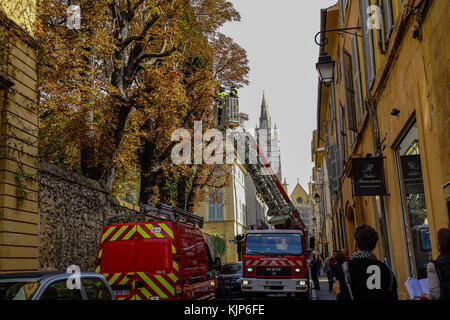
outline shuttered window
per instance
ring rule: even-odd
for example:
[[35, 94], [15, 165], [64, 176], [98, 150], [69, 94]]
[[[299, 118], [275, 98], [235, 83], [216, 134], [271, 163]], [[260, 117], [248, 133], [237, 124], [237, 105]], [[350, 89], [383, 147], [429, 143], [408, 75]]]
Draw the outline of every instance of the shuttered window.
[[344, 79], [346, 100], [347, 130], [357, 131], [356, 113], [355, 106], [355, 93], [353, 83], [353, 77], [354, 77], [351, 59], [350, 55], [344, 51], [343, 57], [344, 63]]
[[333, 135], [334, 133], [334, 122], [336, 117], [335, 100], [335, 90], [334, 85], [332, 85], [331, 90], [329, 109], [330, 130], [330, 135]]
[[393, 13], [392, 6], [392, 0], [382, 0], [383, 2], [383, 17], [384, 31], [384, 35], [386, 46], [389, 41], [390, 36], [392, 31], [394, 27]]
[[353, 81], [355, 86], [356, 100], [357, 115], [358, 123], [359, 124], [362, 118], [364, 112], [363, 105], [361, 78], [360, 65], [359, 56], [358, 43], [357, 36], [353, 35], [351, 37], [352, 63], [353, 69]]
[[369, 0], [359, 0], [359, 17], [361, 28], [362, 44], [362, 48], [364, 64], [365, 78], [366, 90], [366, 94], [368, 94], [374, 82], [376, 74], [375, 69], [374, 49], [373, 38], [373, 34], [372, 30], [367, 28], [367, 22], [370, 16], [367, 11], [371, 4]]
[[338, 136], [337, 138], [339, 143], [340, 159], [341, 159], [340, 164], [340, 170], [342, 173], [343, 169], [343, 160], [346, 159], [346, 151], [344, 141], [344, 135], [343, 137], [344, 130], [343, 119], [344, 109], [340, 101], [339, 104], [339, 108], [338, 112], [339, 112], [338, 132]]
[[344, 24], [344, 6], [343, 1], [345, 0], [339, 0], [339, 10], [340, 12], [339, 21], [342, 28]]

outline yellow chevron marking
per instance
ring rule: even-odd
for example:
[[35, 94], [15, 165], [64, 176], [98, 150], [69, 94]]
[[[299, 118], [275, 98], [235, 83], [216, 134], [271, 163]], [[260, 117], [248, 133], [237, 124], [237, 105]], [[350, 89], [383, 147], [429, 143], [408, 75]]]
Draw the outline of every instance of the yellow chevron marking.
[[95, 270], [95, 272], [100, 273], [100, 266], [97, 266]]
[[163, 223], [159, 223], [159, 225], [173, 240], [174, 238], [173, 233], [171, 229], [165, 224]]
[[155, 275], [155, 278], [170, 292], [173, 296], [174, 294], [174, 289], [163, 277], [159, 275]]
[[131, 275], [134, 273], [129, 273], [118, 283], [121, 285], [126, 284], [129, 279], [129, 278], [126, 276]]
[[140, 288], [139, 290], [143, 293], [146, 298], [149, 299], [149, 297], [151, 297], [150, 291], [149, 293], [145, 288]]
[[137, 231], [142, 235], [144, 239], [150, 238], [150, 236], [139, 226], [137, 226]]
[[168, 274], [168, 276], [172, 281], [177, 282], [178, 280], [177, 276], [175, 274], [171, 273], [172, 274]]
[[121, 273], [116, 273], [109, 281], [110, 284], [114, 284], [116, 280], [120, 277]]
[[138, 274], [161, 298], [167, 298], [167, 295], [149, 278], [148, 278], [146, 274], [142, 272], [138, 272]]
[[128, 234], [124, 236], [123, 240], [127, 240], [133, 236], [136, 231], [136, 229], [134, 226], [128, 233]]
[[114, 235], [110, 240], [111, 241], [115, 241], [128, 227], [129, 226], [122, 226]]
[[176, 249], [174, 245], [172, 245], [172, 251], [174, 255], [176, 253]]
[[[164, 238], [164, 235], [160, 234], [162, 233], [151, 232], [158, 238]], [[149, 227], [150, 230], [155, 227], [151, 224], [147, 223], [146, 226]]]
[[173, 261], [173, 268], [177, 271], [179, 271], [179, 267], [177, 262]]
[[117, 300], [124, 300], [127, 298], [125, 297], [121, 297], [117, 298]]
[[102, 249], [100, 249], [98, 256], [99, 260], [101, 258], [102, 254]]
[[135, 293], [135, 300], [142, 300], [137, 293], [136, 295]]
[[112, 226], [114, 227], [111, 227], [107, 230], [106, 231], [103, 235], [101, 241], [101, 243], [106, 239], [108, 235], [112, 233], [116, 228], [117, 227]]

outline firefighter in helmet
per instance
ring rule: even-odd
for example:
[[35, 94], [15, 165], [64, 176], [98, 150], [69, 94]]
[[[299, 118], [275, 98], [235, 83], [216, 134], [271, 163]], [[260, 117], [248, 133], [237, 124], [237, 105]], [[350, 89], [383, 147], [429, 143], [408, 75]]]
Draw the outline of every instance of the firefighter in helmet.
[[224, 92], [225, 88], [221, 85], [220, 85], [219, 89], [220, 90], [215, 93], [214, 100], [216, 101], [218, 110], [218, 124], [220, 125], [222, 122], [223, 110], [225, 103], [225, 101], [226, 93]]

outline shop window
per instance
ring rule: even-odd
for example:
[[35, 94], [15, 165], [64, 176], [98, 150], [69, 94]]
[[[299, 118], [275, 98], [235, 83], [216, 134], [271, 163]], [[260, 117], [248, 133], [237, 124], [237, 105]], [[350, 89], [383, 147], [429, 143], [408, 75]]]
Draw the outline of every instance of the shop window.
[[420, 146], [417, 128], [417, 123], [414, 123], [401, 140], [396, 149], [398, 174], [400, 185], [404, 225], [405, 229], [410, 270], [411, 275], [420, 279], [426, 277], [426, 267], [431, 258], [431, 245], [429, 236], [428, 215], [425, 196], [420, 155]]

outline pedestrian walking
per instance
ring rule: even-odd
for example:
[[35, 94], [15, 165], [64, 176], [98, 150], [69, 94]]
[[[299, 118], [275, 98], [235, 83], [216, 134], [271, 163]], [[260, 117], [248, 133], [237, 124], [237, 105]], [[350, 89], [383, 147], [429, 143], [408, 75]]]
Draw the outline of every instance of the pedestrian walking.
[[313, 289], [318, 290], [320, 290], [320, 285], [318, 277], [318, 270], [319, 266], [317, 258], [315, 254], [314, 254], [309, 265], [310, 265], [311, 275], [312, 280], [314, 284], [314, 285]]
[[[339, 275], [338, 280], [340, 282], [339, 291], [341, 300], [398, 300], [397, 287], [397, 282], [394, 274], [386, 264], [378, 260], [372, 252], [374, 250], [379, 239], [378, 235], [374, 228], [366, 224], [362, 224], [357, 226], [354, 232], [355, 247], [356, 251], [352, 255], [351, 260], [346, 262], [342, 263], [342, 270], [338, 270]], [[343, 280], [345, 285], [341, 284]]]
[[335, 254], [335, 261], [331, 269], [332, 283], [332, 287], [336, 295], [336, 299], [339, 300], [344, 300], [345, 283], [344, 278], [344, 274], [342, 270], [342, 265], [345, 261], [344, 260], [344, 255], [340, 252], [339, 252]]
[[329, 288], [329, 292], [333, 291], [332, 290], [333, 282], [332, 274], [331, 273], [331, 269], [329, 264], [330, 260], [330, 257], [327, 257], [324, 263], [323, 272], [327, 275]]
[[450, 300], [450, 229], [446, 228], [443, 228], [438, 231], [438, 242], [437, 246], [440, 253], [439, 257], [434, 261], [429, 262], [427, 266], [427, 274], [429, 289], [429, 294], [423, 293], [421, 297], [422, 300]]

